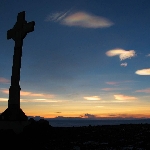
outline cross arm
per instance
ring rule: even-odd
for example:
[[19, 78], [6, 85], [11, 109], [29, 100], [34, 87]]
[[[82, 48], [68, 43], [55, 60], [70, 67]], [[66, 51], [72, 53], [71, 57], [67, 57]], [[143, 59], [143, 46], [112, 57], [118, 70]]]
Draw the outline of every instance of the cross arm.
[[25, 26], [24, 28], [24, 32], [28, 33], [34, 31], [34, 27], [35, 23], [33, 20], [32, 22], [28, 22]]
[[11, 39], [14, 35], [14, 31], [15, 30], [11, 29], [7, 31], [7, 39]]

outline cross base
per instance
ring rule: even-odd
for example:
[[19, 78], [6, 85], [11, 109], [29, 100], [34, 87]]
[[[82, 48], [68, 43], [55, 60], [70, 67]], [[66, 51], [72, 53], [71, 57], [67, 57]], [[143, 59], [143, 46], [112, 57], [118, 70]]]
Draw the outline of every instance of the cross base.
[[2, 121], [27, 121], [28, 119], [28, 118], [22, 110], [21, 108], [17, 108], [16, 110], [16, 108], [14, 109], [10, 107], [8, 107], [2, 114], [1, 112], [0, 119]]
[[29, 121], [0, 121], [0, 130], [6, 131], [11, 130], [12, 130], [17, 134], [19, 134], [23, 132], [25, 127], [31, 124], [30, 123]]

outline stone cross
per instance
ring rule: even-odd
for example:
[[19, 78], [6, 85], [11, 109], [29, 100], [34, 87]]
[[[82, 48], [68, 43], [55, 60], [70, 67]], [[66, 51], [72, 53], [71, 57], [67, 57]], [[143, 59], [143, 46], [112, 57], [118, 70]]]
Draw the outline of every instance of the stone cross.
[[23, 40], [27, 34], [28, 33], [34, 31], [34, 27], [35, 23], [34, 21], [27, 23], [27, 21], [25, 19], [25, 11], [18, 13], [17, 20], [13, 28], [7, 31], [7, 39], [11, 39], [12, 38], [15, 42], [14, 52], [13, 59], [12, 73], [11, 80], [11, 85], [9, 91], [9, 96], [8, 107], [16, 107], [20, 108], [20, 91], [21, 89], [19, 84], [20, 78], [20, 74], [21, 62], [22, 52]]
[[[23, 39], [26, 37], [27, 33], [34, 31], [34, 27], [35, 23], [34, 21], [27, 23], [27, 21], [25, 19], [25, 11], [18, 13], [17, 20], [13, 28], [7, 31], [7, 39], [13, 39], [15, 42], [13, 60], [12, 72], [11, 81], [11, 85], [9, 89], [9, 93], [8, 108], [2, 114], [5, 119], [7, 118], [9, 120], [25, 120], [23, 118], [25, 118], [23, 112], [20, 108], [20, 91], [21, 89], [19, 83], [20, 79], [20, 75], [21, 61], [22, 53]], [[22, 115], [22, 118], [21, 117]]]

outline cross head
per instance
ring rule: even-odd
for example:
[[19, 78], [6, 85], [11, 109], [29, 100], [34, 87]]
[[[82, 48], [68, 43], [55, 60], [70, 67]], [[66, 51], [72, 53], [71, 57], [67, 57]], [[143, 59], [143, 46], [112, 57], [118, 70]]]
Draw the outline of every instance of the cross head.
[[22, 12], [18, 13], [17, 20], [17, 21], [12, 29], [8, 30], [7, 33], [7, 39], [12, 39], [16, 42], [20, 40], [23, 40], [27, 34], [28, 33], [34, 31], [34, 27], [35, 23], [34, 21], [26, 23], [28, 22], [25, 20], [25, 11]]

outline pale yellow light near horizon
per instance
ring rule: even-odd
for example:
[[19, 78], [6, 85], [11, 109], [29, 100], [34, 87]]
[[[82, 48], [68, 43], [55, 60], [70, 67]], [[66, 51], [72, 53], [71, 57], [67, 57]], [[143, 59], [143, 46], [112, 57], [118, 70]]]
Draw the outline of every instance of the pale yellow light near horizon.
[[[125, 117], [123, 118], [130, 117], [134, 117], [138, 118], [143, 117], [150, 117], [149, 107], [149, 103], [148, 102], [144, 103], [138, 99], [138, 100], [127, 101], [123, 100], [121, 102], [116, 100], [104, 100], [106, 101], [101, 100], [95, 101], [91, 100], [69, 101], [65, 101], [60, 103], [54, 102], [48, 102], [44, 103], [40, 102], [25, 102], [27, 103], [21, 102], [21, 107], [26, 114], [26, 115], [31, 116], [39, 116], [47, 118], [54, 118], [58, 116], [69, 117], [79, 117], [86, 118], [85, 114], [89, 114], [93, 115], [98, 118], [101, 117], [101, 118], [106, 117], [106, 118]], [[5, 110], [7, 106], [7, 101], [3, 102], [0, 102], [1, 103], [3, 103], [3, 107], [1, 104], [0, 109], [1, 112]]]
[[[21, 91], [21, 107], [26, 114], [26, 115], [31, 116], [40, 116], [49, 118], [53, 118], [58, 116], [71, 117], [83, 117], [81, 118], [88, 117], [84, 115], [86, 114], [90, 114], [95, 116], [96, 117], [145, 117], [150, 116], [149, 109], [150, 104], [148, 101], [144, 101], [141, 97], [121, 94], [110, 94], [109, 91], [117, 90], [115, 89], [117, 88], [111, 89], [113, 88], [105, 88], [101, 90], [107, 92], [102, 97], [97, 95], [91, 96], [82, 95], [81, 97], [74, 100], [67, 100], [66, 98], [58, 97], [57, 95], [44, 93], [39, 93], [28, 91]], [[0, 92], [6, 95], [6, 97], [0, 98], [0, 112], [2, 112], [7, 108], [8, 102], [8, 98], [9, 90], [7, 89], [1, 88]], [[149, 93], [150, 89], [142, 89], [135, 91], [135, 94], [141, 92]], [[120, 83], [114, 82], [107, 82], [108, 85], [115, 85]], [[2, 80], [5, 81], [7, 80]]]

